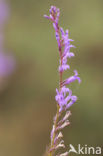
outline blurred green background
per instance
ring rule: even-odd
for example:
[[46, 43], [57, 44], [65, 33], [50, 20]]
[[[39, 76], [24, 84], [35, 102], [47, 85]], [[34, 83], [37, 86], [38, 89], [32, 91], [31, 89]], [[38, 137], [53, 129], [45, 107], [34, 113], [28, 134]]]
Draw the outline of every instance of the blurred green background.
[[[76, 148], [77, 144], [92, 146], [103, 146], [103, 104], [102, 100], [103, 94], [103, 0], [88, 0], [84, 1], [80, 0], [10, 0], [8, 2], [11, 9], [11, 14], [5, 33], [6, 39], [5, 46], [7, 49], [12, 51], [16, 59], [16, 68], [15, 72], [8, 81], [4, 88], [0, 93], [0, 156], [42, 156], [50, 140], [49, 138], [53, 117], [56, 111], [55, 92], [55, 88], [58, 87], [58, 81], [59, 77], [57, 72], [58, 66], [58, 51], [54, 31], [51, 24], [47, 20], [43, 18], [43, 14], [49, 14], [48, 10], [51, 5], [55, 5], [61, 9], [60, 25], [65, 29], [69, 28], [70, 32], [70, 38], [75, 39], [74, 44], [77, 48], [72, 50], [75, 52], [76, 57], [70, 60], [71, 70], [77, 69], [82, 80], [81, 86], [76, 83], [72, 86], [74, 94], [78, 96], [78, 102], [71, 107], [72, 115], [70, 119], [71, 125], [64, 130], [64, 139], [68, 149], [71, 142]], [[65, 77], [70, 76], [71, 72], [67, 71]]]

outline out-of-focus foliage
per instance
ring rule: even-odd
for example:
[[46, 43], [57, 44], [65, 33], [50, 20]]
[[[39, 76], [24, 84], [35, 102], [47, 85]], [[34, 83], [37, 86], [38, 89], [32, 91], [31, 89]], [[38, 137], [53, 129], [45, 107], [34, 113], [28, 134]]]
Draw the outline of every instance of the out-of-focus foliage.
[[94, 146], [102, 146], [103, 140], [102, 134], [103, 130], [103, 122], [102, 124], [103, 112], [102, 98], [103, 92], [102, 90], [103, 86], [103, 34], [103, 0], [88, 0], [84, 1], [80, 0], [44, 0], [8, 0], [11, 10], [11, 17], [7, 26], [6, 27], [6, 42], [5, 47], [11, 50], [16, 58], [17, 62], [17, 66], [15, 74], [11, 77], [7, 86], [0, 94], [0, 155], [7, 156], [41, 156], [45, 152], [45, 148], [49, 141], [49, 136], [51, 128], [53, 115], [55, 114], [56, 108], [56, 103], [54, 98], [55, 94], [55, 88], [58, 87], [58, 74], [57, 70], [58, 66], [58, 51], [53, 29], [51, 24], [43, 18], [43, 15], [48, 12], [49, 5], [55, 5], [61, 9], [61, 24], [65, 29], [69, 27], [70, 33], [70, 38], [75, 40], [74, 44], [76, 45], [75, 53], [76, 57], [71, 60], [70, 63], [72, 67], [71, 71], [66, 73], [66, 77], [70, 75], [72, 70], [78, 69], [82, 82], [80, 86], [76, 83], [72, 86], [74, 94], [78, 95], [79, 98], [77, 103], [71, 108], [72, 114], [70, 127], [64, 130], [64, 135], [68, 148], [70, 143], [76, 146], [78, 144], [84, 145], [85, 144]]

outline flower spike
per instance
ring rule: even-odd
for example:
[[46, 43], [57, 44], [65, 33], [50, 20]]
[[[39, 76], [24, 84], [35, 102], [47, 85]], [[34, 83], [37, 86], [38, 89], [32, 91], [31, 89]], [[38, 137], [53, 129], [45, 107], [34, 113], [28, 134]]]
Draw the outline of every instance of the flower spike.
[[[56, 94], [55, 99], [57, 103], [57, 112], [55, 118], [54, 116], [54, 120], [53, 127], [51, 133], [51, 142], [48, 153], [48, 156], [54, 156], [56, 150], [57, 151], [60, 147], [65, 148], [64, 142], [65, 141], [61, 140], [63, 136], [61, 131], [67, 126], [71, 123], [69, 122], [68, 118], [70, 117], [71, 113], [68, 109], [77, 101], [77, 96], [73, 95], [72, 96], [72, 91], [68, 88], [65, 86], [68, 85], [76, 80], [80, 83], [81, 81], [80, 76], [79, 78], [78, 73], [75, 69], [74, 71], [74, 75], [72, 76], [71, 76], [65, 80], [63, 80], [63, 75], [64, 71], [69, 70], [70, 70], [70, 65], [68, 65], [68, 57], [69, 59], [75, 56], [73, 52], [71, 52], [71, 48], [75, 48], [75, 46], [70, 43], [73, 41], [73, 40], [69, 38], [69, 30], [64, 31], [62, 27], [59, 26], [60, 9], [55, 7], [56, 6], [51, 6], [50, 11], [49, 9], [50, 15], [48, 15], [50, 16], [44, 15], [44, 17], [52, 22], [54, 30], [55, 30], [55, 36], [57, 41], [59, 53], [60, 60], [58, 61], [60, 62], [58, 70], [59, 72], [60, 77], [59, 85], [59, 89], [56, 89]], [[68, 156], [69, 153], [67, 152], [64, 153], [55, 155], [58, 156]], [[64, 115], [62, 118], [61, 114], [63, 114]], [[64, 114], [65, 112], [65, 115]]]

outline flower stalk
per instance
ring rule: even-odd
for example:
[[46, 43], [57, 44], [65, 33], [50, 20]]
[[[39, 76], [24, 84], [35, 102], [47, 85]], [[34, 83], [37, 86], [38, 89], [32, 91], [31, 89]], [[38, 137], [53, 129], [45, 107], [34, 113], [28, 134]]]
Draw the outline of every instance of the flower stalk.
[[[74, 40], [70, 39], [69, 38], [69, 31], [67, 30], [64, 32], [63, 28], [59, 26], [59, 22], [60, 10], [54, 6], [51, 6], [50, 11], [49, 9], [50, 14], [49, 16], [45, 15], [44, 16], [45, 18], [50, 20], [53, 24], [54, 30], [55, 30], [55, 34], [58, 45], [59, 55], [60, 59], [60, 63], [58, 71], [59, 71], [59, 91], [57, 88], [56, 91], [57, 95], [56, 93], [55, 99], [57, 103], [57, 110], [55, 118], [54, 116], [54, 120], [53, 127], [51, 133], [51, 143], [48, 152], [48, 156], [54, 156], [56, 153], [57, 150], [61, 148], [65, 148], [64, 142], [62, 139], [63, 135], [61, 131], [63, 131], [61, 130], [70, 124], [70, 123], [68, 119], [70, 117], [71, 113], [71, 112], [67, 110], [77, 101], [77, 97], [73, 95], [72, 96], [72, 92], [69, 88], [65, 87], [76, 80], [80, 83], [81, 81], [76, 70], [74, 70], [74, 75], [70, 77], [65, 80], [63, 80], [63, 74], [66, 70], [70, 69], [70, 67], [67, 63], [68, 58], [74, 57], [74, 53], [69, 50], [72, 50], [70, 49], [76, 47], [73, 45], [69, 43]], [[55, 155], [57, 156], [68, 156], [69, 153], [67, 152], [64, 153]], [[61, 115], [62, 114], [64, 115], [63, 119]]]

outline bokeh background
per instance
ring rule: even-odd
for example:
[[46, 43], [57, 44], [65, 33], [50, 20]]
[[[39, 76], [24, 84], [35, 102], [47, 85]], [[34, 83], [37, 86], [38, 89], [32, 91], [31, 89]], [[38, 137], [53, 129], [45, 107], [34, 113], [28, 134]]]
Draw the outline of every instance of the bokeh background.
[[103, 147], [103, 81], [103, 0], [88, 0], [84, 1], [80, 0], [11, 0], [7, 1], [10, 8], [10, 16], [5, 28], [5, 48], [7, 52], [11, 51], [16, 63], [15, 70], [9, 77], [4, 78], [0, 78], [0, 156], [43, 156], [46, 148], [50, 140], [49, 138], [53, 117], [56, 111], [55, 92], [55, 88], [58, 87], [58, 79], [59, 79], [57, 71], [58, 67], [58, 51], [54, 33], [51, 23], [42, 17], [45, 14], [49, 14], [48, 10], [51, 5], [55, 5], [61, 9], [60, 23], [64, 29], [70, 28], [70, 38], [74, 39], [74, 45], [78, 48], [74, 49], [76, 57], [70, 60], [71, 71], [66, 72], [66, 77], [73, 73], [72, 71], [76, 69], [79, 71], [82, 82], [79, 86], [77, 82], [72, 85], [73, 93], [78, 96], [78, 102], [71, 107], [72, 115], [70, 119], [71, 125], [64, 130], [64, 138], [68, 149], [71, 142], [76, 148], [78, 144], [92, 146], [99, 146]]

